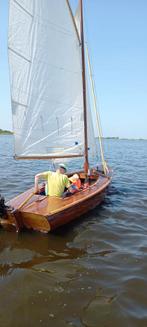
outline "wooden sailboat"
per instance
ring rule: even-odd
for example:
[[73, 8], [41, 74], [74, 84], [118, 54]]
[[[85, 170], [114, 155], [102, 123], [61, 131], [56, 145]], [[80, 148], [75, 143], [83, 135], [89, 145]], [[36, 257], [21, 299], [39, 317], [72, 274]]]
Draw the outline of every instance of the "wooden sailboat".
[[[103, 156], [102, 145], [100, 146], [103, 168], [101, 172], [90, 167], [89, 161], [94, 138], [92, 124], [92, 113], [87, 98], [87, 82], [85, 60], [82, 0], [80, 0], [78, 16], [74, 18], [68, 0], [45, 0], [41, 2], [31, 1], [10, 0], [9, 35], [9, 54], [12, 108], [15, 142], [15, 159], [63, 159], [84, 158], [84, 169], [78, 173], [83, 184], [88, 175], [89, 185], [86, 189], [82, 189], [77, 193], [67, 198], [63, 198], [37, 195], [31, 189], [18, 196], [7, 203], [9, 208], [5, 213], [4, 217], [0, 219], [0, 224], [4, 227], [15, 227], [18, 232], [24, 228], [47, 232], [71, 221], [97, 206], [102, 200], [111, 179]], [[96, 151], [95, 147], [94, 156]]]

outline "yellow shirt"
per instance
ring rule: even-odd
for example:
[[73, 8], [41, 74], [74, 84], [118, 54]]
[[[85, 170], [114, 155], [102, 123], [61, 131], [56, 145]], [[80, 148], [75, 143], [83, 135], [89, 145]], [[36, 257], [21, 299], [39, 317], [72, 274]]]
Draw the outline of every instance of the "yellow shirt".
[[47, 178], [47, 195], [52, 196], [54, 196], [61, 197], [64, 191], [65, 187], [68, 188], [70, 186], [70, 182], [67, 176], [58, 172], [53, 172], [50, 171], [42, 173], [42, 175], [46, 180]]

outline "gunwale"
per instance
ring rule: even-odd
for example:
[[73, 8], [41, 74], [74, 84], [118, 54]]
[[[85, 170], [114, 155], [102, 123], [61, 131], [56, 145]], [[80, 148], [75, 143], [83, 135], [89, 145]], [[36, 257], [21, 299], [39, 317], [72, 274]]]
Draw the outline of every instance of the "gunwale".
[[86, 212], [92, 209], [101, 203], [103, 198], [102, 199], [101, 194], [104, 194], [106, 189], [111, 181], [111, 177], [101, 174], [97, 174], [97, 176], [90, 176], [92, 184], [88, 188], [84, 189], [77, 193], [69, 197], [65, 198], [52, 197], [39, 195], [34, 194], [30, 200], [19, 210], [20, 204], [33, 192], [33, 188], [30, 189], [22, 193], [6, 203], [6, 204], [18, 212], [15, 217], [9, 211], [7, 222], [2, 220], [0, 222], [1, 225], [11, 225], [15, 226], [17, 231], [18, 231], [24, 228], [31, 229], [46, 233], [77, 218]]
[[[66, 210], [66, 209], [91, 198], [92, 197], [96, 194], [99, 193], [108, 186], [110, 182], [110, 178], [109, 177], [105, 177], [99, 176], [95, 183], [94, 183], [87, 188], [75, 194], [70, 197], [62, 199], [63, 198], [51, 197], [44, 196], [38, 195], [34, 195], [32, 199], [21, 209], [20, 208], [20, 212], [28, 212], [36, 214], [41, 214], [44, 216], [48, 216], [51, 214], [53, 214]], [[33, 191], [33, 187], [25, 192], [17, 196], [8, 202], [7, 201], [7, 205], [12, 207], [17, 210], [22, 200], [23, 202], [27, 196]]]

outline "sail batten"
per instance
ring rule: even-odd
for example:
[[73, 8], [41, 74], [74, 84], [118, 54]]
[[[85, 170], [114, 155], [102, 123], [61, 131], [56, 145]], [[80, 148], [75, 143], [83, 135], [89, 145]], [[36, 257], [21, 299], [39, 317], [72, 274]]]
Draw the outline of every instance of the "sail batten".
[[11, 51], [16, 55], [29, 62], [30, 64], [31, 62], [31, 60], [24, 56], [22, 54], [15, 50], [9, 47], [7, 48]]
[[33, 19], [33, 15], [22, 6], [17, 0], [13, 0], [17, 5], [18, 6], [22, 9], [21, 10], [25, 11], [25, 13], [26, 13], [32, 17]]

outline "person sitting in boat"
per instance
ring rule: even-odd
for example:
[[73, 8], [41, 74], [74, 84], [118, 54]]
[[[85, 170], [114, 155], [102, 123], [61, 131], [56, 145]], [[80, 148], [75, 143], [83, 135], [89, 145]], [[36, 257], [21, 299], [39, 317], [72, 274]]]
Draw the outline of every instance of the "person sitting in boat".
[[67, 197], [73, 194], [78, 192], [80, 190], [81, 186], [81, 182], [80, 178], [78, 174], [75, 174], [69, 178], [69, 181], [72, 183], [68, 189], [68, 190], [63, 193], [63, 198]]
[[66, 166], [64, 164], [60, 164], [58, 170], [57, 168], [56, 172], [48, 171], [41, 173], [37, 174], [35, 177], [35, 193], [38, 193], [39, 191], [38, 183], [39, 179], [46, 179], [47, 181], [47, 183], [45, 189], [45, 194], [50, 196], [54, 196], [61, 197], [66, 187], [68, 189], [70, 186], [70, 182], [66, 174], [66, 170], [67, 170]]
[[69, 178], [70, 182], [72, 182], [71, 186], [74, 185], [76, 187], [77, 191], [81, 188], [81, 182], [80, 178], [78, 174], [75, 174]]

